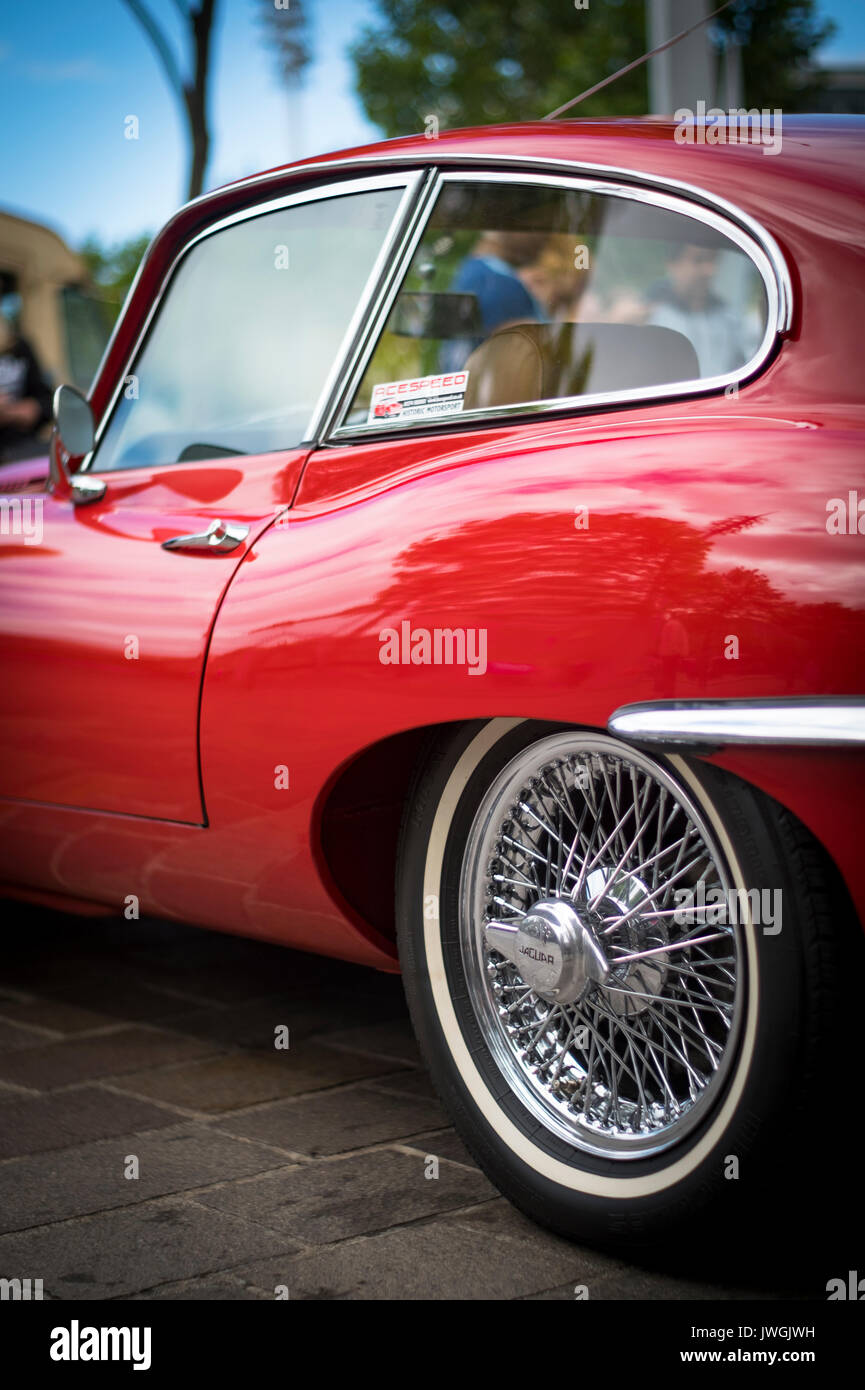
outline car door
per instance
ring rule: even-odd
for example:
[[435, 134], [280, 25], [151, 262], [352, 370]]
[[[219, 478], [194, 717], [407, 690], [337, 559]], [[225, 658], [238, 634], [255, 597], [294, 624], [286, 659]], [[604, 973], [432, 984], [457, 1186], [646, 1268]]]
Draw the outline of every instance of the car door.
[[214, 618], [235, 570], [250, 557], [255, 538], [292, 502], [316, 424], [417, 187], [418, 176], [408, 173], [322, 186], [235, 213], [202, 231], [180, 251], [97, 432], [95, 450], [83, 464], [87, 476], [104, 484], [104, 493], [84, 506], [48, 490], [20, 496], [4, 510], [4, 520], [29, 517], [29, 530], [4, 523], [0, 545], [0, 797], [197, 824], [206, 823], [198, 756], [198, 712], [204, 661]]

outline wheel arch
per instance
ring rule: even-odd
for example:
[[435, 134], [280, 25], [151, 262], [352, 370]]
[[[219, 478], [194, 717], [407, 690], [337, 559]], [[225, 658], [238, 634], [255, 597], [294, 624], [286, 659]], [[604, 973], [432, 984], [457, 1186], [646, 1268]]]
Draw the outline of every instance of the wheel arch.
[[[396, 931], [394, 886], [403, 818], [423, 767], [439, 741], [460, 728], [473, 723], [479, 727], [486, 721], [460, 720], [414, 726], [370, 744], [337, 769], [317, 799], [313, 813], [313, 839], [317, 866], [327, 889], [345, 914], [395, 945]], [[761, 785], [763, 778], [744, 776], [741, 766], [732, 771], [723, 758], [710, 757], [704, 759], [780, 804], [814, 840], [824, 860], [838, 914], [856, 929], [845, 932], [850, 952], [865, 955], [865, 938], [853, 898], [830, 845], [786, 802]], [[593, 724], [575, 720], [572, 727], [600, 733], [606, 732]], [[562, 721], [544, 720], [553, 729]]]

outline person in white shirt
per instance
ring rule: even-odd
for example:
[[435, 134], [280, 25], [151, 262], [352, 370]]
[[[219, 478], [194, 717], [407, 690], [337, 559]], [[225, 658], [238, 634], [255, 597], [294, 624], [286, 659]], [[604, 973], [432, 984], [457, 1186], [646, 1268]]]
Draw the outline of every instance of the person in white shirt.
[[713, 290], [719, 252], [711, 248], [689, 243], [682, 243], [671, 248], [665, 277], [650, 288], [647, 295], [649, 303], [648, 323], [677, 331], [691, 342], [697, 354], [701, 377], [723, 376], [743, 365], [746, 359], [740, 326], [732, 312]]

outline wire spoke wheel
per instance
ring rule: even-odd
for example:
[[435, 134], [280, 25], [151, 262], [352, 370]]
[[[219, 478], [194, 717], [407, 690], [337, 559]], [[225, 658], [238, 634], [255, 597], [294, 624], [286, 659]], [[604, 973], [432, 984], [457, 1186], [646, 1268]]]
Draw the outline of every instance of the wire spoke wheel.
[[661, 764], [604, 736], [573, 733], [552, 735], [527, 747], [506, 766], [486, 792], [476, 813], [463, 860], [459, 926], [460, 948], [472, 1006], [496, 1064], [519, 1099], [554, 1136], [598, 1156], [619, 1159], [646, 1157], [683, 1139], [718, 1102], [734, 1056], [743, 1008], [743, 950], [738, 913], [730, 911], [731, 876], [709, 826], [688, 793]]

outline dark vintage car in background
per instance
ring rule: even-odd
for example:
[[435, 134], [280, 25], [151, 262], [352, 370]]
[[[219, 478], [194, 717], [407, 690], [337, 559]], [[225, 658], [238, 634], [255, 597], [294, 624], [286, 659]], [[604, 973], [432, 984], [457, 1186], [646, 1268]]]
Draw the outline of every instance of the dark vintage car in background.
[[152, 243], [86, 401], [61, 388], [52, 460], [5, 469], [0, 608], [1, 871], [4, 893], [86, 912], [139, 901], [141, 910], [402, 972], [417, 1033], [435, 1081], [466, 1144], [505, 1194], [537, 1218], [568, 1234], [651, 1238], [781, 1188], [792, 1151], [831, 1151], [844, 1108], [844, 1035], [862, 981], [865, 574], [863, 124], [790, 119], [780, 149], [679, 142], [665, 121], [542, 123], [402, 140], [271, 171], [208, 194], [182, 209]]

